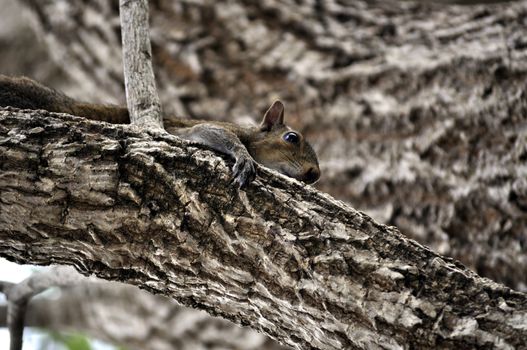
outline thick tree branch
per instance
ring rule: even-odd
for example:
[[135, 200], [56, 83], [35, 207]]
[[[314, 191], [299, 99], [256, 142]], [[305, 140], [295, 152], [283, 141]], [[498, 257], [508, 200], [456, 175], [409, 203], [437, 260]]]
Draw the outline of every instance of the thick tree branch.
[[154, 74], [152, 64], [152, 53], [150, 39], [148, 16], [148, 0], [120, 0], [120, 11], [121, 29], [123, 53], [123, 62], [127, 103], [130, 114], [131, 123], [152, 128], [163, 128], [163, 122], [159, 97], [157, 93]]
[[115, 126], [41, 112], [22, 112], [8, 110], [0, 112], [0, 255], [19, 262], [38, 264], [60, 263], [73, 265], [83, 272], [94, 272], [101, 278], [124, 281], [173, 298], [186, 305], [196, 307], [264, 332], [285, 344], [299, 348], [338, 349], [385, 347], [455, 348], [481, 346], [511, 348], [523, 346], [527, 333], [527, 296], [478, 276], [455, 261], [443, 258], [402, 235], [394, 228], [377, 224], [367, 216], [309, 187], [262, 169], [259, 178], [243, 192], [229, 185], [230, 171], [222, 160], [210, 152], [191, 146], [172, 137], [141, 133], [128, 126]]
[[[527, 16], [527, 1], [475, 6], [446, 6], [419, 2], [358, 0], [352, 1], [238, 0], [228, 1], [150, 1], [152, 38], [157, 82], [164, 110], [171, 114], [234, 121], [263, 112], [269, 99], [279, 96], [291, 107], [290, 121], [313, 143], [321, 161], [322, 177], [317, 187], [372, 215], [378, 221], [399, 227], [406, 234], [442, 254], [454, 257], [480, 274], [518, 290], [527, 291], [524, 275], [527, 269], [525, 228], [527, 224], [527, 174], [525, 170], [527, 117], [527, 32], [524, 20]], [[81, 99], [111, 102], [124, 101], [118, 17], [113, 1], [76, 2], [25, 0], [33, 5], [37, 33], [49, 48], [50, 55], [75, 81], [68, 86], [59, 85], [53, 80], [45, 82]], [[46, 61], [40, 53], [32, 68]]]

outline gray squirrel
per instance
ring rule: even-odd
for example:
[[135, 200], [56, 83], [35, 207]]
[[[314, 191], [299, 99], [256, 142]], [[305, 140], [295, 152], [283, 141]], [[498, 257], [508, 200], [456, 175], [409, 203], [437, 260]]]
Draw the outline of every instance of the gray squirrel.
[[[300, 133], [284, 124], [284, 104], [276, 100], [266, 112], [260, 126], [242, 126], [232, 123], [214, 121], [165, 118], [164, 122], [166, 131], [187, 140], [193, 141], [230, 156], [234, 159], [233, 174], [235, 181], [240, 187], [244, 187], [254, 179], [256, 174], [254, 161], [290, 177], [312, 184], [320, 178], [320, 171], [316, 154], [311, 146]], [[66, 113], [90, 119], [119, 124], [129, 123], [129, 115], [126, 107], [79, 102], [58, 91], [54, 90], [26, 77], [11, 77], [0, 75], [0, 106], [8, 106], [24, 109], [42, 109], [52, 112]]]

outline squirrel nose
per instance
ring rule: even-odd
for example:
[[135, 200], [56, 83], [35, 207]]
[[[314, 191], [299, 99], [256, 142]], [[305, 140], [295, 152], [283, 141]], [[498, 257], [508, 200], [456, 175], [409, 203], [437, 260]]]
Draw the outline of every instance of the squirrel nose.
[[304, 178], [303, 181], [309, 184], [311, 184], [315, 182], [319, 179], [320, 175], [320, 171], [318, 168], [314, 167], [310, 167], [306, 172], [303, 177]]

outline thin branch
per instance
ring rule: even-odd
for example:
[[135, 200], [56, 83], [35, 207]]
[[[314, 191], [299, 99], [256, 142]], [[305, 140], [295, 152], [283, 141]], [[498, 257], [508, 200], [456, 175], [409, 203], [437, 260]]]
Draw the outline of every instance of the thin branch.
[[28, 303], [34, 296], [51, 287], [62, 287], [74, 285], [92, 280], [78, 273], [73, 267], [67, 266], [56, 266], [48, 270], [35, 273], [23, 281], [17, 284], [12, 284], [8, 282], [0, 282], [3, 287], [3, 292], [5, 293], [7, 302], [7, 324], [10, 335], [10, 350], [21, 350], [23, 343], [23, 334], [25, 321], [25, 317]]
[[127, 105], [129, 110], [131, 123], [150, 128], [163, 128], [163, 124], [160, 101], [157, 92], [152, 64], [152, 53], [149, 33], [148, 6], [148, 0], [120, 0], [120, 13], [122, 40], [124, 73]]
[[[27, 306], [25, 326], [43, 328], [49, 331], [65, 332], [76, 331], [113, 344], [119, 344], [129, 349], [138, 349], [161, 350], [167, 349], [178, 350], [193, 348], [203, 348], [219, 347], [223, 349], [270, 350], [285, 350], [274, 341], [246, 327], [242, 328], [220, 318], [210, 316], [202, 311], [182, 307], [176, 301], [166, 297], [149, 293], [136, 287], [124, 284], [99, 280], [92, 282], [88, 280], [80, 284], [61, 288], [59, 293], [32, 299]], [[0, 327], [6, 327], [7, 306], [0, 304]]]

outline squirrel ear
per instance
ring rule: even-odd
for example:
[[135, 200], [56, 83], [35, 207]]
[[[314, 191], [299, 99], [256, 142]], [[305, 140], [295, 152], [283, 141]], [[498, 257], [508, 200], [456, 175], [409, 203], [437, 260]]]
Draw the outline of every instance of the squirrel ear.
[[284, 106], [281, 101], [277, 100], [271, 106], [266, 112], [262, 121], [261, 126], [261, 131], [267, 131], [271, 130], [273, 126], [278, 125], [282, 125], [284, 117]]

